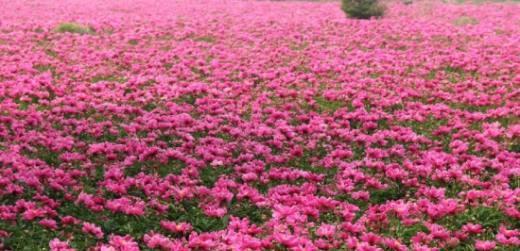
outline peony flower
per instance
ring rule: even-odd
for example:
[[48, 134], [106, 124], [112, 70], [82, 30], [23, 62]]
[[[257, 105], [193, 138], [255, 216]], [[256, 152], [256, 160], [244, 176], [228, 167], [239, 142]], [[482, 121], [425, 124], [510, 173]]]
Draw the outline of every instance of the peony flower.
[[103, 237], [104, 235], [102, 229], [94, 224], [86, 222], [84, 222], [83, 225], [82, 230], [84, 233], [92, 235], [98, 239], [104, 238]]
[[77, 250], [70, 247], [68, 242], [62, 241], [56, 238], [49, 242], [49, 246], [51, 251], [74, 251]]
[[477, 240], [475, 243], [475, 249], [481, 251], [487, 251], [495, 249], [496, 245], [497, 244], [493, 241], [487, 241]]

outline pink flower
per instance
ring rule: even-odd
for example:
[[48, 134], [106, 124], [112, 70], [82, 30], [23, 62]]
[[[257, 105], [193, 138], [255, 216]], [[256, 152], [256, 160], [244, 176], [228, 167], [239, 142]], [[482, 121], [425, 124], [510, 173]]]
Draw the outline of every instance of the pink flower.
[[335, 231], [335, 226], [333, 225], [327, 224], [323, 224], [316, 230], [316, 234], [319, 236], [324, 237], [331, 237], [334, 235]]
[[87, 234], [90, 234], [94, 236], [98, 239], [104, 238], [102, 237], [104, 236], [103, 232], [100, 227], [99, 227], [94, 224], [86, 222], [83, 223], [82, 231]]
[[172, 233], [189, 233], [192, 229], [191, 224], [183, 222], [179, 223], [169, 221], [164, 220], [160, 222], [161, 227], [168, 231]]
[[468, 223], [469, 224], [465, 224], [462, 228], [462, 230], [470, 234], [477, 234], [481, 233], [483, 229], [481, 225], [480, 224], [476, 224]]
[[135, 242], [131, 236], [124, 236], [112, 235], [110, 238], [109, 242], [110, 246], [114, 248], [117, 251], [138, 251], [140, 250], [138, 245], [137, 242]]
[[79, 220], [72, 216], [66, 216], [62, 218], [61, 219], [61, 223], [64, 225], [75, 225], [80, 223], [80, 220]]
[[171, 240], [164, 236], [160, 234], [153, 233], [149, 233], [144, 236], [143, 239], [147, 246], [148, 247], [153, 249], [155, 248], [159, 248], [165, 250], [172, 250], [174, 244]]
[[35, 218], [44, 217], [45, 215], [45, 211], [41, 209], [28, 209], [28, 210], [24, 212], [22, 217], [23, 217], [24, 220], [29, 220], [27, 221], [34, 220]]
[[[153, 1], [38, 1], [8, 0], [0, 3], [0, 222], [0, 249], [9, 249], [9, 242], [23, 242], [25, 237], [13, 233], [37, 234], [30, 224], [58, 233], [59, 238], [48, 243], [52, 250], [67, 250], [81, 238], [96, 239], [81, 249], [110, 251], [147, 249], [168, 250], [311, 250], [449, 250], [483, 237], [484, 233], [496, 233], [493, 240], [476, 240], [474, 249], [505, 248], [515, 249], [520, 246], [520, 230], [511, 222], [520, 220], [519, 196], [520, 159], [518, 151], [520, 98], [520, 5], [496, 3], [483, 5], [418, 2], [412, 7], [390, 0], [384, 19], [357, 21], [346, 18], [335, 3], [276, 3], [272, 1]], [[475, 208], [506, 215], [500, 227], [482, 222], [475, 216], [458, 230], [440, 223], [453, 217], [471, 218]], [[144, 236], [118, 236], [130, 222], [153, 221], [160, 224], [142, 224]], [[387, 233], [402, 230], [416, 232], [390, 237]]]
[[39, 224], [45, 227], [50, 229], [55, 230], [58, 228], [56, 221], [51, 219], [43, 219], [39, 221]]
[[475, 249], [481, 251], [487, 251], [495, 249], [496, 245], [497, 244], [493, 241], [487, 241], [477, 240], [475, 243]]
[[68, 242], [62, 241], [56, 238], [49, 242], [49, 246], [51, 251], [74, 251], [76, 250], [70, 247]]
[[274, 236], [275, 240], [281, 244], [289, 248], [294, 247], [298, 244], [298, 238], [294, 236], [289, 234], [285, 234], [279, 233]]
[[135, 201], [133, 201], [128, 198], [125, 197], [108, 201], [107, 200], [105, 207], [109, 210], [115, 213], [118, 212], [124, 213], [124, 214], [140, 216], [144, 215], [145, 206], [144, 202], [139, 200]]

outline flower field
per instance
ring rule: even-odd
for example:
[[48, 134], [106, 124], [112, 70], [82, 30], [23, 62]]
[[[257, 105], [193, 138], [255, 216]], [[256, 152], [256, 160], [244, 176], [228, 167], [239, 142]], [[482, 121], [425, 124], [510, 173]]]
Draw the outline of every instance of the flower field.
[[365, 251], [388, 250], [520, 250], [520, 3], [449, 3], [422, 1], [407, 5], [392, 1], [384, 18], [376, 20], [347, 19], [336, 1], [321, 2], [142, 0], [114, 1], [91, 0], [41, 1], [0, 0], [0, 250], [98, 250], [103, 251], [176, 250], [356, 250]]

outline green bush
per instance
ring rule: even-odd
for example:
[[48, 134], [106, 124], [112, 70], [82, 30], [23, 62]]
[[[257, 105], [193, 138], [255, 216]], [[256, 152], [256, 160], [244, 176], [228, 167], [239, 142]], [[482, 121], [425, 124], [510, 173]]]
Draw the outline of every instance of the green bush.
[[378, 1], [380, 0], [342, 0], [342, 9], [348, 16], [352, 18], [365, 19], [369, 19], [373, 17], [379, 17], [383, 16], [386, 9], [387, 8]]
[[63, 33], [68, 33], [87, 34], [92, 34], [94, 33], [94, 29], [88, 26], [86, 26], [76, 23], [62, 23], [56, 27], [55, 30], [56, 32]]

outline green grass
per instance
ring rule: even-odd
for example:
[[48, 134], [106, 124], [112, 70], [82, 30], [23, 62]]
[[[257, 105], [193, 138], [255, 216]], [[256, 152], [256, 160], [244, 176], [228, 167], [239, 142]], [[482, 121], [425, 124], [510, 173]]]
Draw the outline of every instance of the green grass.
[[57, 69], [56, 66], [45, 64], [37, 64], [36, 66], [35, 64], [33, 68], [37, 70], [40, 74], [41, 73], [45, 72], [50, 71], [54, 79], [56, 79], [60, 77], [61, 75], [57, 73]]
[[232, 206], [230, 207], [229, 214], [240, 218], [248, 218], [250, 223], [260, 225], [269, 220], [272, 216], [271, 210], [267, 208], [262, 208], [257, 206], [253, 204], [248, 201], [238, 202], [234, 200], [232, 202]]
[[517, 153], [520, 153], [520, 143], [516, 142], [518, 143], [514, 143], [509, 146], [509, 151]]
[[55, 32], [62, 33], [72, 33], [84, 35], [85, 34], [94, 34], [95, 30], [91, 27], [72, 22], [66, 22], [60, 24], [55, 28]]
[[509, 180], [509, 184], [511, 189], [515, 189], [520, 188], [520, 176], [516, 176], [514, 177], [510, 177]]
[[145, 162], [138, 162], [129, 167], [124, 170], [125, 175], [130, 177], [134, 177], [140, 173], [149, 174], [156, 174], [163, 178], [170, 174], [179, 175], [185, 167], [185, 165], [182, 161], [176, 160], [171, 160], [167, 163], [160, 163], [151, 161]]
[[332, 224], [336, 224], [342, 221], [342, 220], [341, 216], [333, 211], [327, 211], [325, 212], [321, 212], [319, 216], [319, 222], [322, 223]]
[[201, 42], [210, 43], [214, 43], [218, 40], [217, 39], [215, 36], [211, 35], [203, 35], [205, 36], [200, 36], [193, 39], [194, 41]]
[[[464, 81], [469, 78], [473, 78], [477, 77], [477, 72], [475, 71], [467, 71], [460, 67], [456, 67], [448, 66], [443, 69], [447, 75], [447, 79], [452, 83], [456, 83]], [[464, 25], [471, 24], [472, 19], [468, 17], [468, 18], [459, 19], [463, 21], [457, 21], [460, 23], [468, 23]], [[465, 24], [461, 24], [459, 25], [463, 25]], [[475, 22], [477, 21], [472, 21]]]
[[186, 104], [194, 105], [196, 101], [199, 97], [200, 96], [196, 95], [188, 94], [189, 95], [184, 95], [179, 97], [174, 101], [178, 104], [188, 103]]
[[[469, 223], [477, 223], [482, 225], [486, 229], [494, 231], [497, 231], [500, 225], [512, 225], [516, 228], [520, 227], [520, 222], [514, 220], [510, 218], [506, 215], [499, 209], [494, 207], [488, 207], [480, 206], [466, 209], [464, 212], [444, 217], [437, 222], [451, 230], [457, 230], [461, 228], [464, 224]], [[493, 236], [486, 236], [491, 238]]]
[[35, 221], [29, 222], [21, 220], [17, 220], [17, 221], [13, 223], [9, 223], [4, 221], [0, 221], [0, 229], [8, 230], [11, 234], [8, 238], [4, 239], [3, 244], [5, 249], [1, 249], [4, 250], [29, 251], [48, 250], [48, 242], [58, 235], [58, 232], [46, 229], [40, 225]]
[[453, 21], [453, 24], [456, 26], [462, 26], [471, 25], [475, 25], [479, 23], [478, 19], [468, 16], [461, 16]]
[[229, 174], [233, 172], [234, 171], [230, 168], [226, 167], [214, 167], [208, 166], [210, 167], [203, 168], [200, 172], [200, 178], [202, 182], [203, 185], [207, 187], [213, 187], [216, 182], [221, 176]]
[[382, 204], [389, 201], [402, 199], [403, 198], [408, 195], [412, 195], [414, 193], [414, 189], [406, 188], [404, 185], [400, 184], [392, 184], [386, 189], [380, 189], [374, 190], [370, 192], [370, 203], [375, 204]]
[[400, 219], [399, 219], [392, 214], [389, 218], [389, 226], [382, 231], [384, 235], [395, 238], [399, 240], [408, 245], [411, 243], [411, 238], [415, 236], [418, 232], [429, 233], [428, 229], [421, 223], [416, 223], [412, 225], [407, 226], [402, 224]]
[[222, 217], [211, 217], [206, 215], [199, 206], [198, 202], [193, 200], [185, 200], [180, 203], [170, 208], [168, 215], [169, 220], [184, 221], [190, 223], [195, 231], [199, 232], [209, 232], [221, 230], [226, 228], [229, 222], [229, 215]]
[[318, 112], [333, 113], [337, 110], [343, 107], [348, 107], [346, 106], [348, 105], [341, 101], [329, 101], [325, 99], [325, 98], [321, 96], [318, 96], [314, 98], [318, 108]]
[[128, 41], [128, 44], [133, 45], [134, 45], [134, 46], [138, 44], [140, 42], [136, 39], [132, 39]]
[[61, 162], [59, 158], [60, 153], [51, 150], [43, 146], [39, 145], [35, 147], [35, 151], [30, 152], [28, 151], [23, 151], [24, 155], [32, 159], [36, 159], [44, 161], [47, 165], [57, 167]]
[[106, 81], [124, 83], [126, 80], [127, 79], [121, 76], [111, 75], [96, 75], [92, 77], [90, 81], [92, 83], [96, 83], [102, 81]]

